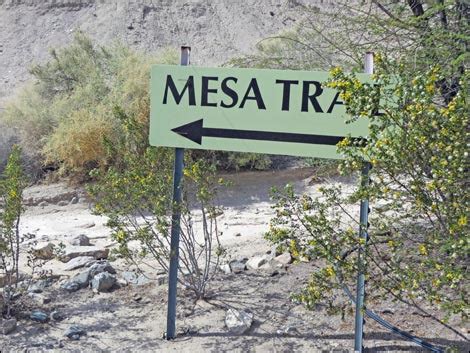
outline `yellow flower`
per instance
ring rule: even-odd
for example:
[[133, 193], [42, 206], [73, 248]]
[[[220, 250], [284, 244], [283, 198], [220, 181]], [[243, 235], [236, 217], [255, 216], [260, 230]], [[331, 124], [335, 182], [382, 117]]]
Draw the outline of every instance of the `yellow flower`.
[[420, 244], [418, 247], [419, 253], [424, 256], [428, 255], [428, 252], [426, 246], [424, 244]]
[[336, 274], [335, 273], [334, 269], [330, 266], [331, 267], [327, 267], [325, 270], [325, 271], [328, 276], [328, 277], [332, 277]]
[[465, 226], [467, 223], [467, 217], [464, 215], [460, 216], [460, 217], [458, 221], [458, 225], [461, 226]]

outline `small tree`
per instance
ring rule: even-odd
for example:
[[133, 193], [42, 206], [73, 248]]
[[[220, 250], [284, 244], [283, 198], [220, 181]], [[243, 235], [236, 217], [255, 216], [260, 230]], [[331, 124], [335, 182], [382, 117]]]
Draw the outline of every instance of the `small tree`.
[[[163, 270], [168, 271], [170, 252], [171, 211], [173, 207], [171, 199], [173, 158], [171, 149], [148, 147], [146, 130], [144, 125], [117, 108], [116, 113], [126, 133], [122, 136], [119, 145], [108, 145], [110, 154], [120, 156], [119, 167], [113, 167], [106, 171], [94, 170], [93, 175], [98, 181], [89, 189], [96, 203], [95, 208], [96, 214], [109, 216], [108, 226], [112, 229], [112, 237], [120, 244], [116, 253], [138, 266], [144, 259], [153, 258]], [[220, 244], [216, 218], [219, 212], [213, 204], [217, 186], [222, 182], [215, 177], [215, 167], [203, 161], [194, 161], [187, 159], [188, 166], [184, 169], [184, 203], [180, 206], [181, 218], [180, 269], [179, 282], [194, 292], [197, 298], [203, 298], [206, 294], [207, 284], [215, 273], [219, 259], [223, 252]], [[201, 219], [201, 229], [197, 230], [193, 221], [196, 217]], [[191, 204], [198, 204], [199, 211], [195, 217]]]
[[11, 300], [19, 280], [20, 235], [19, 227], [20, 223], [21, 215], [23, 211], [22, 200], [22, 196], [26, 183], [21, 164], [21, 149], [15, 146], [10, 155], [4, 172], [3, 177], [0, 181], [0, 255], [0, 279], [2, 279], [3, 295], [6, 310], [5, 315], [10, 318], [11, 312]]

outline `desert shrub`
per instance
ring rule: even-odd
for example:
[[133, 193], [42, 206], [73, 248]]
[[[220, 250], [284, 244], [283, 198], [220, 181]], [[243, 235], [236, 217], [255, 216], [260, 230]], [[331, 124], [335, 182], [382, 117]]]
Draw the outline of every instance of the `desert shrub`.
[[[350, 54], [350, 66], [360, 66], [360, 54], [351, 45], [357, 40], [357, 48], [370, 49], [371, 42], [385, 50], [376, 56], [375, 84], [364, 84], [338, 68], [331, 70], [332, 78], [328, 85], [339, 90], [352, 119], [370, 119], [371, 123], [367, 144], [359, 145], [346, 138], [337, 148], [348, 158], [339, 165], [341, 173], [358, 176], [366, 160], [372, 164], [371, 184], [350, 193], [340, 187], [323, 188], [321, 197], [313, 198], [309, 195], [295, 195], [291, 188], [275, 193], [277, 215], [272, 221], [267, 238], [292, 252], [294, 256], [320, 260], [306, 288], [295, 296], [311, 307], [318, 303], [327, 303], [331, 308], [343, 306], [348, 297], [336, 295], [343, 284], [353, 287], [358, 269], [357, 250], [365, 246], [368, 305], [383, 299], [399, 301], [411, 306], [429, 318], [438, 321], [463, 338], [462, 333], [446, 324], [455, 313], [466, 319], [468, 315], [468, 260], [469, 244], [468, 207], [469, 203], [468, 180], [468, 77], [465, 35], [468, 31], [468, 22], [462, 19], [469, 12], [466, 4], [451, 2], [423, 5], [420, 1], [406, 4], [376, 2], [365, 16], [359, 7], [345, 5], [359, 16], [349, 22], [351, 31], [362, 35], [347, 37], [348, 44], [324, 32], [320, 34], [332, 41], [331, 51], [340, 49]], [[366, 197], [371, 201], [369, 240], [367, 247], [356, 234], [360, 225], [351, 207]], [[396, 37], [397, 30], [406, 36], [406, 45], [389, 40]], [[355, 27], [360, 18], [363, 25]], [[394, 52], [387, 52], [386, 48], [394, 48]]]
[[122, 132], [113, 112], [113, 107], [118, 105], [127, 113], [137, 116], [141, 121], [148, 120], [149, 106], [149, 75], [151, 63], [175, 63], [177, 58], [175, 51], [167, 50], [155, 58], [133, 51], [121, 45], [97, 46], [86, 35], [78, 32], [69, 46], [58, 50], [51, 50], [51, 60], [44, 64], [33, 66], [30, 71], [35, 79], [34, 83], [21, 92], [17, 98], [8, 105], [1, 119], [15, 129], [26, 154], [33, 160], [38, 160], [40, 165], [49, 165], [59, 169], [63, 174], [86, 175], [96, 164], [104, 168], [109, 162], [106, 156], [104, 141], [116, 141]]
[[23, 211], [22, 198], [23, 191], [26, 185], [26, 181], [21, 164], [21, 151], [18, 147], [14, 147], [9, 157], [2, 179], [0, 179], [0, 279], [3, 290], [3, 300], [5, 308], [1, 309], [8, 318], [10, 314], [12, 297], [19, 281], [19, 271], [20, 243], [21, 239], [19, 229], [20, 220]]
[[102, 141], [106, 138], [110, 138], [113, 134], [116, 124], [111, 121], [104, 116], [99, 115], [95, 116], [84, 110], [79, 110], [71, 113], [67, 121], [60, 122], [55, 131], [46, 144], [43, 149], [45, 156], [45, 164], [61, 162], [65, 168], [76, 171], [82, 171], [87, 170], [97, 165], [105, 165], [107, 161], [104, 151], [105, 147]]
[[[96, 181], [89, 189], [95, 203], [95, 213], [109, 217], [108, 225], [112, 231], [112, 237], [119, 243], [116, 253], [137, 266], [149, 258], [155, 260], [162, 269], [168, 271], [170, 252], [170, 238], [171, 212], [174, 207], [171, 197], [174, 149], [148, 147], [146, 135], [143, 128], [144, 122], [124, 113], [120, 108], [114, 111], [125, 132], [120, 138], [117, 144], [108, 144], [108, 153], [119, 156], [119, 161], [107, 170], [95, 169], [92, 173]], [[202, 160], [195, 161], [188, 156], [184, 173], [184, 201], [181, 206], [181, 229], [179, 281], [182, 285], [194, 292], [197, 298], [205, 297], [208, 284], [215, 273], [222, 250], [218, 240], [217, 219], [218, 211], [213, 202], [217, 186], [221, 181], [216, 177], [215, 167]], [[193, 220], [200, 217], [201, 225], [198, 229]], [[195, 205], [199, 208], [197, 214], [191, 207]]]

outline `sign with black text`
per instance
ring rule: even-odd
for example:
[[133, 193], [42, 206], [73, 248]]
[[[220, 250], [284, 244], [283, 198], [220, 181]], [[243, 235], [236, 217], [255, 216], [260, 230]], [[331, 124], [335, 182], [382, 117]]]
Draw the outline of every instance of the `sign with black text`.
[[[324, 72], [226, 68], [203, 68], [191, 66], [170, 66], [158, 65], [152, 67], [151, 90], [150, 144], [156, 146], [263, 153], [326, 158], [342, 158], [336, 151], [336, 144], [349, 135], [355, 138], [365, 138], [368, 133], [368, 120], [364, 118], [349, 123], [344, 104], [337, 91], [323, 87], [322, 83], [328, 79], [329, 74]], [[363, 81], [369, 80], [371, 75], [357, 74], [358, 78]]]

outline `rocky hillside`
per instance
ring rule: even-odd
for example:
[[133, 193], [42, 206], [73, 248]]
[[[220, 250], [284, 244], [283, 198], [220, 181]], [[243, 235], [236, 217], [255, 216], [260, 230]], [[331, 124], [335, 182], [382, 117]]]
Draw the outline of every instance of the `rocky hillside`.
[[[33, 64], [43, 62], [49, 58], [49, 49], [64, 46], [70, 43], [75, 31], [82, 30], [99, 43], [108, 44], [114, 41], [119, 41], [139, 50], [152, 53], [166, 47], [177, 47], [189, 44], [192, 48], [192, 64], [210, 66], [219, 65], [231, 57], [250, 52], [259, 40], [291, 27], [300, 19], [299, 10], [302, 4], [327, 8], [334, 2], [330, 0], [251, 0], [243, 1], [221, 0], [0, 0], [0, 115], [6, 103], [24, 83], [31, 79], [27, 69]], [[4, 164], [14, 134], [0, 125], [0, 169]]]
[[48, 48], [64, 46], [69, 43], [75, 30], [80, 29], [102, 44], [118, 40], [142, 51], [153, 52], [165, 47], [177, 47], [183, 44], [193, 46], [193, 63], [197, 65], [217, 65], [234, 56], [249, 52], [259, 40], [294, 25], [299, 18], [298, 9], [303, 4], [322, 7], [332, 6], [333, 0], [252, 0], [244, 1], [222, 0], [0, 0], [0, 109], [5, 103], [6, 98], [12, 95], [17, 87], [29, 78], [28, 69], [33, 63], [42, 62], [48, 58]]
[[[24, 83], [31, 79], [27, 69], [34, 63], [41, 63], [49, 58], [49, 48], [57, 48], [69, 44], [75, 31], [82, 30], [99, 43], [106, 44], [119, 41], [139, 50], [152, 53], [166, 47], [177, 47], [189, 44], [192, 48], [192, 64], [206, 66], [220, 65], [232, 57], [251, 52], [259, 40], [294, 26], [301, 18], [300, 10], [303, 5], [313, 6], [326, 10], [335, 5], [333, 0], [246, 0], [242, 1], [224, 0], [0, 0], [0, 115], [6, 103]], [[0, 170], [12, 143], [13, 133], [0, 125]]]

